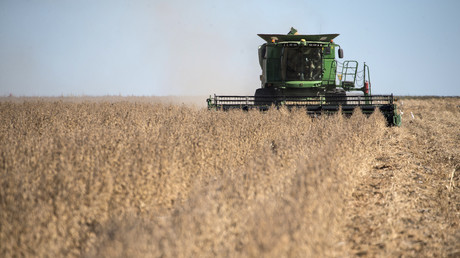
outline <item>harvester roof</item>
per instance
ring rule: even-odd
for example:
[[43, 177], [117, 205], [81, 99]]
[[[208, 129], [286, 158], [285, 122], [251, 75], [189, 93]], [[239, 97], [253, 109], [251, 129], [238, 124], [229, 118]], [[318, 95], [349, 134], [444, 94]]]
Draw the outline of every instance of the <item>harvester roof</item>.
[[307, 41], [320, 41], [329, 42], [338, 36], [340, 35], [338, 34], [326, 34], [306, 35], [298, 35], [300, 34], [295, 35], [275, 34], [258, 34], [258, 36], [268, 42], [272, 42], [272, 38], [276, 37], [278, 42], [279, 41], [299, 41], [303, 39]]

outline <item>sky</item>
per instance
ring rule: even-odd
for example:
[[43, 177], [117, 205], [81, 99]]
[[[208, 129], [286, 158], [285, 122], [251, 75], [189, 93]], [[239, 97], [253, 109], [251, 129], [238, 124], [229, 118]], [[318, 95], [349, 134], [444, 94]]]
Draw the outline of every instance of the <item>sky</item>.
[[460, 66], [460, 53], [455, 43], [460, 41], [460, 0], [390, 0], [384, 1], [352, 0], [307, 1], [235, 0], [230, 1], [204, 0], [189, 1], [179, 0], [0, 0], [0, 96], [104, 96], [109, 95], [136, 96], [197, 95], [226, 94], [253, 95], [255, 90], [260, 87], [260, 70], [257, 48], [265, 42], [256, 34], [285, 34], [294, 26], [300, 34], [339, 33], [335, 41], [343, 48], [346, 60], [365, 62], [370, 68], [372, 92], [378, 94], [460, 96], [459, 72]]

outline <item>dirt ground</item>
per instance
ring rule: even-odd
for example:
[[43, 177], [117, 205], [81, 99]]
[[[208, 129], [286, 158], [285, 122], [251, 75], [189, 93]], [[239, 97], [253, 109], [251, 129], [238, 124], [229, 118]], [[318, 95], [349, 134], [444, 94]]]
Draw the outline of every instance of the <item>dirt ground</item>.
[[86, 98], [0, 98], [0, 257], [38, 257], [60, 256], [79, 257], [439, 257], [460, 257], [460, 98], [403, 98], [397, 102], [403, 114], [403, 126], [387, 128], [383, 118], [378, 112], [368, 118], [358, 112], [348, 119], [338, 115], [312, 119], [301, 110], [271, 110], [267, 112], [216, 112], [194, 105], [196, 99], [116, 97]]

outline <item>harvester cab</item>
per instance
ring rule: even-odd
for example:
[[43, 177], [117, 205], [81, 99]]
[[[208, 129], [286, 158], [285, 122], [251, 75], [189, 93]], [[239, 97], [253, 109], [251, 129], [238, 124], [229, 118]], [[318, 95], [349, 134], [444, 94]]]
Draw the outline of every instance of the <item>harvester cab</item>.
[[[261, 88], [256, 92], [256, 96], [261, 95], [285, 95], [289, 96], [306, 95], [320, 95], [345, 96], [347, 91], [362, 91], [364, 95], [369, 95], [369, 83], [370, 79], [368, 66], [364, 64], [364, 71], [361, 77], [368, 86], [356, 87], [356, 79], [358, 75], [358, 62], [354, 61], [346, 61], [339, 63], [336, 59], [336, 49], [339, 58], [343, 58], [343, 49], [333, 41], [339, 34], [302, 35], [298, 35], [295, 29], [291, 27], [291, 31], [287, 35], [275, 34], [259, 34], [258, 36], [267, 42], [259, 46], [259, 63], [262, 69], [261, 82]], [[341, 72], [337, 73], [340, 68]]]
[[[364, 63], [362, 70], [359, 70], [359, 62], [352, 60], [347, 60], [339, 63], [336, 59], [336, 52], [339, 59], [343, 57], [343, 49], [333, 41], [339, 34], [298, 35], [296, 29], [292, 28], [288, 34], [258, 34], [265, 42], [258, 49], [259, 62], [262, 72], [260, 76], [261, 87], [255, 91], [255, 96], [216, 96], [208, 98], [208, 109], [224, 109], [241, 108], [246, 110], [254, 108], [265, 110], [271, 106], [302, 107], [306, 108], [308, 113], [316, 115], [324, 113], [332, 113], [340, 111], [350, 115], [357, 106], [366, 114], [372, 114], [377, 107], [385, 116], [389, 125], [400, 125], [401, 121], [392, 95], [371, 95], [371, 88], [369, 67]], [[346, 94], [353, 91], [358, 91], [362, 94]]]

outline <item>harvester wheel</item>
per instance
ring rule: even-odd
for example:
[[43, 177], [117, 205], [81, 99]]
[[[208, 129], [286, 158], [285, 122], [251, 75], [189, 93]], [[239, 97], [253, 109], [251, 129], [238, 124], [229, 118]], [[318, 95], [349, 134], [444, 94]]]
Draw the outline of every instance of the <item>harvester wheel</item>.
[[272, 89], [262, 88], [258, 88], [255, 93], [254, 104], [260, 106], [269, 106], [275, 103], [275, 91]]
[[341, 89], [335, 89], [335, 90], [328, 92], [326, 92], [326, 102], [327, 104], [336, 105], [346, 105], [347, 103], [347, 96], [345, 90]]

